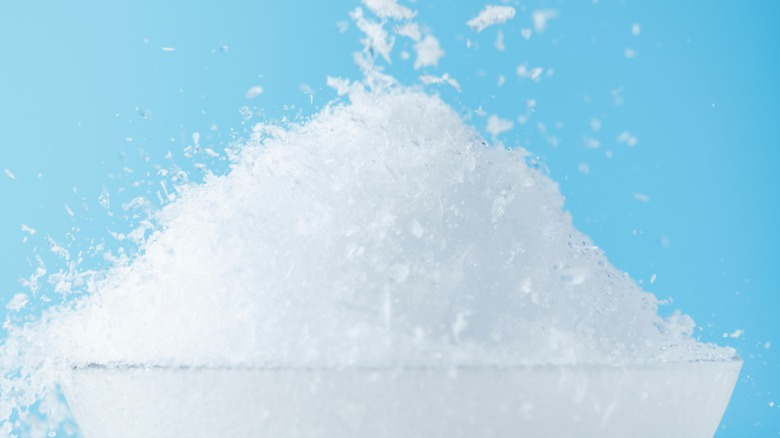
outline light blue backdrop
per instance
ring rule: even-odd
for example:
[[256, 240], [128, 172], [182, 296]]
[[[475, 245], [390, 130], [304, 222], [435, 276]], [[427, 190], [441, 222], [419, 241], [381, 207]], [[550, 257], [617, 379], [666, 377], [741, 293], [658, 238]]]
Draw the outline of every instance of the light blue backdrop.
[[[746, 362], [718, 437], [770, 436], [780, 433], [780, 330], [778, 201], [780, 157], [779, 30], [780, 2], [670, 1], [530, 1], [512, 22], [476, 33], [464, 24], [480, 10], [482, 3], [420, 0], [412, 4], [447, 53], [431, 74], [448, 73], [460, 82], [463, 93], [442, 89], [443, 96], [484, 132], [486, 120], [472, 111], [477, 108], [515, 121], [515, 128], [500, 138], [510, 146], [522, 145], [540, 158], [560, 185], [578, 227], [605, 249], [610, 260], [660, 297], [674, 300], [661, 311], [683, 310], [697, 320], [700, 339], [734, 345]], [[67, 265], [51, 253], [48, 238], [70, 250], [72, 259], [111, 232], [127, 232], [138, 220], [120, 207], [139, 193], [153, 199], [159, 189], [155, 166], [174, 162], [198, 175], [182, 152], [198, 131], [201, 144], [220, 150], [241, 136], [255, 120], [312, 113], [335, 95], [325, 84], [326, 75], [359, 78], [349, 53], [359, 49], [359, 34], [346, 15], [357, 1], [213, 2], [69, 2], [8, 0], [0, 4], [0, 288], [3, 301], [24, 290], [18, 279], [33, 274], [40, 254], [51, 274]], [[532, 27], [529, 11], [539, 8], [556, 8], [561, 16], [550, 21], [545, 32], [524, 40], [520, 29]], [[554, 69], [554, 73], [538, 82], [516, 78], [515, 68], [522, 63]], [[390, 72], [409, 83], [419, 75], [396, 52]], [[538, 102], [526, 125], [516, 122], [530, 98]], [[110, 217], [98, 201], [104, 187], [111, 196]], [[33, 300], [24, 313], [11, 315], [15, 320], [40, 310], [40, 301]], [[625, 130], [639, 140], [633, 148], [617, 140]], [[264, 92], [250, 101], [244, 95], [251, 86], [261, 86]], [[503, 32], [504, 52], [493, 47], [499, 30]], [[239, 110], [244, 105], [257, 115], [246, 121]], [[85, 266], [106, 265], [84, 253]], [[304, 83], [314, 91], [313, 100], [301, 90]], [[39, 294], [57, 297], [45, 284]], [[497, 87], [498, 75], [505, 75], [506, 85]], [[35, 236], [21, 229], [23, 224], [36, 230]], [[631, 34], [634, 22], [640, 25], [639, 35]], [[545, 140], [557, 137], [557, 147]]]

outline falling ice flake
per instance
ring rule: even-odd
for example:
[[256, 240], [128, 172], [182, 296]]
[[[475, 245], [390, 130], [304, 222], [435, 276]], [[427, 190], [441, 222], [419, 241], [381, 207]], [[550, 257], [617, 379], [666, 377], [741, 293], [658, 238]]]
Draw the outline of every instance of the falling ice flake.
[[495, 115], [491, 115], [488, 119], [486, 130], [494, 137], [499, 135], [512, 129], [513, 127], [513, 122], [509, 120], [503, 119]]
[[24, 308], [29, 301], [29, 297], [22, 293], [16, 293], [6, 306], [6, 310], [7, 309], [11, 311], [17, 312]]
[[441, 76], [427, 75], [423, 75], [419, 77], [420, 81], [427, 85], [434, 84], [448, 84], [454, 88], [459, 92], [461, 91], [460, 85], [455, 79], [451, 77], [446, 73]]
[[475, 17], [468, 21], [466, 24], [477, 32], [480, 32], [490, 26], [503, 23], [513, 18], [516, 12], [515, 8], [510, 6], [504, 6], [488, 5]]
[[21, 230], [26, 233], [27, 233], [31, 236], [35, 235], [38, 232], [33, 228], [32, 228], [25, 224], [22, 224], [21, 226]]
[[503, 32], [499, 30], [496, 36], [496, 40], [494, 44], [495, 48], [499, 51], [504, 51], [506, 47], [504, 41], [504, 37]]
[[624, 144], [630, 147], [635, 146], [638, 142], [638, 138], [630, 133], [629, 131], [622, 131], [617, 138], [617, 142], [620, 144]]
[[360, 30], [366, 35], [362, 42], [366, 51], [372, 51], [380, 55], [387, 63], [391, 62], [390, 53], [394, 44], [394, 40], [388, 36], [387, 32], [384, 28], [382, 23], [377, 22], [365, 18], [362, 9], [358, 7], [350, 13], [350, 16]]
[[72, 217], [75, 215], [72, 209], [66, 204], [64, 206], [67, 213]]
[[548, 21], [552, 19], [557, 18], [559, 15], [558, 11], [553, 9], [548, 9], [544, 10], [537, 10], [532, 13], [532, 18], [535, 30], [539, 33], [543, 32], [546, 28]]
[[639, 23], [633, 23], [631, 27], [631, 32], [633, 36], [637, 36], [639, 35], [641, 31], [641, 27]]
[[246, 99], [252, 99], [258, 96], [264, 92], [263, 88], [259, 86], [252, 86], [246, 91], [245, 96]]
[[162, 50], [165, 52], [171, 52], [175, 51], [175, 48], [173, 47], [169, 47], [165, 46], [167, 47], [162, 47]]
[[624, 56], [629, 59], [636, 57], [637, 54], [635, 50], [631, 48], [626, 48], [624, 51]]
[[541, 67], [537, 67], [529, 68], [525, 64], [519, 65], [516, 69], [516, 75], [521, 78], [527, 78], [537, 82], [541, 80], [542, 74], [545, 70]]
[[380, 18], [391, 18], [396, 20], [411, 19], [416, 15], [416, 12], [398, 4], [396, 0], [362, 0], [362, 3], [377, 16]]
[[341, 78], [331, 77], [333, 76], [328, 76], [326, 82], [327, 85], [335, 90], [339, 96], [345, 95], [349, 92], [350, 86], [349, 80]]
[[650, 201], [650, 199], [648, 195], [641, 193], [637, 192], [633, 192], [633, 199], [639, 202], [641, 202], [646, 203]]
[[650, 279], [650, 284], [652, 284], [656, 281], [657, 277], [655, 273], [653, 274], [652, 275]]
[[16, 180], [16, 178], [14, 174], [7, 168], [4, 168], [4, 172], [6, 176], [12, 180]]
[[428, 66], [436, 66], [439, 60], [445, 53], [441, 48], [438, 39], [430, 35], [428, 35], [414, 46], [417, 53], [417, 57], [414, 64], [414, 68], [417, 69]]
[[736, 329], [736, 330], [729, 334], [730, 333], [723, 333], [723, 337], [726, 338], [735, 338], [733, 339], [739, 338], [744, 334], [744, 330], [740, 329]]
[[405, 23], [399, 26], [395, 27], [394, 32], [399, 35], [407, 37], [411, 39], [416, 42], [420, 41], [422, 38], [422, 33], [419, 24], [410, 22], [411, 23]]
[[529, 28], [524, 28], [522, 29], [521, 30], [521, 35], [525, 40], [529, 40], [531, 38], [532, 34], [532, 30]]
[[589, 174], [590, 172], [590, 166], [586, 163], [580, 163], [578, 166], [578, 171], [583, 174]]

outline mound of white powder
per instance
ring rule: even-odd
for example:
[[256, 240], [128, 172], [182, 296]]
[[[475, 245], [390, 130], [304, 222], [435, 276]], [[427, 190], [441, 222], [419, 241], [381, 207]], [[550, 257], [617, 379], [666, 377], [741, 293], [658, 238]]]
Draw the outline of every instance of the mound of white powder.
[[555, 182], [526, 164], [523, 150], [489, 146], [439, 98], [404, 88], [371, 92], [353, 85], [349, 104], [335, 104], [304, 124], [283, 128], [259, 125], [227, 175], [209, 179], [160, 212], [160, 230], [150, 238], [142, 255], [128, 266], [117, 268], [76, 311], [59, 319], [51, 330], [66, 361], [72, 365], [351, 366], [462, 364], [548, 364], [682, 361], [731, 357], [733, 350], [700, 344], [691, 338], [693, 323], [687, 316], [659, 317], [655, 298], [609, 264], [601, 250], [573, 227]]

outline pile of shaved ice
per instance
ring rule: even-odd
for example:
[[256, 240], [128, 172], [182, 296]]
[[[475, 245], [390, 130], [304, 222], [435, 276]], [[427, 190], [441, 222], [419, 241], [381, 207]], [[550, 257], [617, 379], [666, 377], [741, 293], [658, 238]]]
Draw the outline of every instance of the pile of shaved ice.
[[210, 177], [201, 185], [189, 187], [180, 199], [159, 211], [159, 229], [148, 240], [142, 254], [134, 262], [113, 268], [105, 278], [93, 284], [90, 296], [46, 322], [45, 347], [50, 361], [69, 366], [107, 365], [204, 366], [388, 366], [454, 364], [608, 364], [703, 360], [732, 357], [733, 350], [699, 343], [692, 338], [693, 321], [686, 316], [659, 317], [655, 296], [640, 290], [630, 278], [610, 265], [601, 250], [573, 227], [556, 184], [545, 173], [526, 164], [526, 151], [489, 145], [438, 97], [398, 86], [373, 92], [359, 83], [351, 85], [348, 103], [334, 103], [305, 124], [289, 126], [257, 125], [251, 139], [241, 148], [228, 175]]
[[353, 84], [349, 104], [335, 104], [305, 124], [287, 129], [259, 124], [228, 173], [192, 188], [160, 213], [161, 229], [148, 240], [143, 255], [129, 265], [118, 268], [74, 311], [60, 317], [50, 329], [62, 357], [73, 365], [104, 364], [304, 366], [375, 366], [453, 364], [549, 364], [646, 362], [705, 359], [734, 353], [700, 344], [691, 338], [693, 323], [687, 316], [658, 317], [655, 298], [609, 264], [600, 249], [572, 226], [556, 184], [541, 172], [526, 165], [524, 150], [489, 146], [439, 98], [407, 89], [373, 92]]

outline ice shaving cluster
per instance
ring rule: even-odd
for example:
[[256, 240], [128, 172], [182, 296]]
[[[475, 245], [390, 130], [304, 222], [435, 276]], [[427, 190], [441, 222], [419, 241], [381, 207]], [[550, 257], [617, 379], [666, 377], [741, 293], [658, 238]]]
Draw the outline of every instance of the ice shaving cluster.
[[149, 239], [143, 255], [127, 266], [117, 267], [75, 311], [59, 318], [49, 330], [67, 364], [114, 364], [284, 366], [388, 366], [452, 364], [551, 364], [680, 361], [732, 356], [733, 351], [698, 343], [691, 338], [692, 321], [686, 316], [658, 317], [655, 298], [607, 262], [601, 250], [573, 227], [556, 184], [542, 172], [527, 165], [524, 150], [490, 146], [439, 98], [405, 88], [371, 92], [353, 83], [349, 103], [330, 106], [305, 124], [287, 127], [258, 125], [229, 173], [192, 188], [160, 213], [161, 229]]

